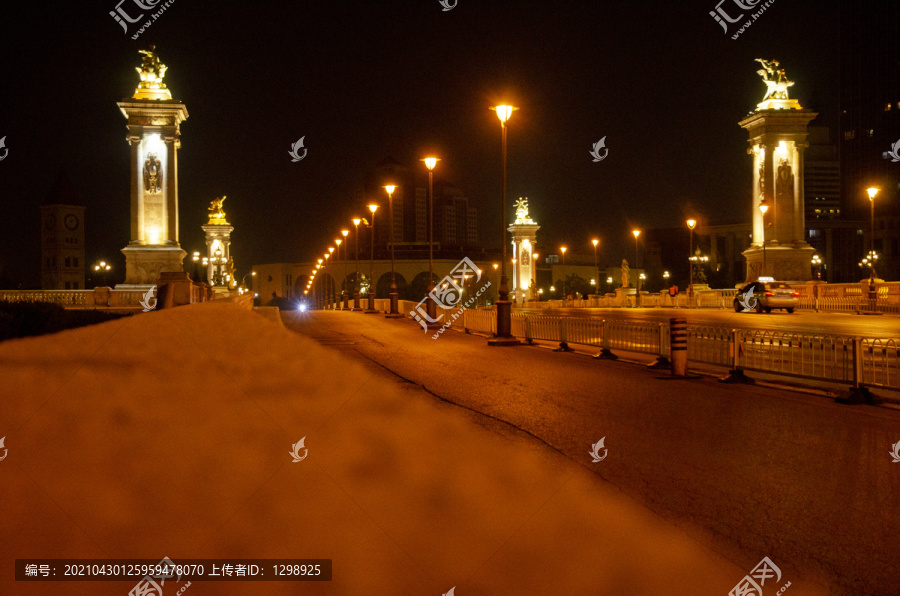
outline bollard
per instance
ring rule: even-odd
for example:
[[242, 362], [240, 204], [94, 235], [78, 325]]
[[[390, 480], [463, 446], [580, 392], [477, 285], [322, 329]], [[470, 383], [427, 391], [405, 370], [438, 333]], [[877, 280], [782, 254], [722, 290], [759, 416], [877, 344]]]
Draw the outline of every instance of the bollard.
[[671, 351], [672, 377], [683, 377], [687, 376], [687, 323], [685, 318], [670, 318], [670, 339]]
[[594, 359], [611, 360], [617, 360], [619, 357], [611, 352], [610, 343], [611, 343], [609, 326], [608, 321], [604, 319], [602, 323], [602, 345], [601, 352], [593, 356]]

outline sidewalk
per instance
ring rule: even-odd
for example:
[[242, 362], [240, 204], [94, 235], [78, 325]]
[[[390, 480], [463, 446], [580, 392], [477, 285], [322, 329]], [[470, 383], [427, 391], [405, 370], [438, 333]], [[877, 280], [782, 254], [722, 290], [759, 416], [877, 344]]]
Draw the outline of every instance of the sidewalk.
[[[411, 384], [400, 382], [249, 312], [226, 304], [210, 303], [145, 314], [51, 336], [0, 343], [0, 369], [4, 398], [0, 403], [0, 428], [9, 456], [0, 463], [0, 594], [128, 594], [134, 582], [13, 582], [15, 558], [227, 558], [332, 558], [335, 578], [330, 583], [193, 581], [186, 594], [382, 594], [441, 595], [456, 586], [455, 595], [725, 595], [768, 551], [739, 566], [704, 548], [585, 468], [521, 432], [484, 429], [475, 415], [442, 402]], [[789, 594], [816, 594], [786, 562], [774, 558], [792, 583]], [[292, 464], [289, 450], [304, 436], [307, 459]], [[383, 347], [388, 358], [402, 358], [402, 350]], [[388, 322], [367, 316], [373, 328], [387, 328]], [[618, 444], [602, 467], [620, 458]]]

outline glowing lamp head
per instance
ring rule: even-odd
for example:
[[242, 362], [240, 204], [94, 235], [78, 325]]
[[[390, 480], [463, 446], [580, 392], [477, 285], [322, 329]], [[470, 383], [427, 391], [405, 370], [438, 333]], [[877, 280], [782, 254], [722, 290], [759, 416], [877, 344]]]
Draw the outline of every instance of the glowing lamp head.
[[539, 257], [539, 254], [536, 252], [534, 254], [533, 252], [533, 257], [536, 261]]
[[339, 238], [337, 239], [335, 239], [335, 244], [339, 247], [341, 244], [343, 240]]
[[348, 236], [349, 232], [349, 231], [345, 229], [341, 231], [342, 236], [346, 238]]
[[373, 215], [375, 214], [378, 208], [378, 205], [376, 204], [370, 204], [369, 203], [368, 208]]
[[425, 163], [426, 168], [431, 171], [435, 168], [437, 161], [441, 159], [433, 157], [428, 157], [421, 160]]
[[353, 218], [352, 221], [355, 224], [353, 225], [358, 227], [358, 226], [362, 220], [359, 218]]
[[566, 246], [562, 246], [561, 245], [560, 250], [563, 255], [566, 253], [567, 249], [567, 247]]
[[692, 219], [688, 219], [686, 222], [689, 229], [693, 230], [697, 224], [696, 220]]
[[323, 259], [318, 259], [317, 263], [318, 262], [321, 266], [321, 263], [323, 263]]
[[385, 185], [384, 187], [389, 195], [390, 196], [392, 195], [396, 188], [396, 186], [394, 185]]
[[870, 201], [874, 201], [874, 199], [879, 190], [877, 187], [871, 187], [867, 189], [868, 196]]
[[597, 239], [593, 239], [591, 242], [595, 248], [598, 246], [599, 242], [599, 240]]
[[641, 230], [635, 229], [632, 231], [632, 235], [633, 233], [635, 239], [636, 239], [640, 236], [641, 232]]
[[766, 203], [762, 202], [759, 205], [759, 209], [763, 216], [764, 215], [765, 215], [768, 209], [768, 205]]
[[509, 105], [497, 105], [490, 108], [495, 111], [497, 115], [499, 120], [504, 124], [509, 120], [513, 111], [519, 108]]
[[499, 268], [499, 264], [497, 263], [493, 263], [493, 265], [492, 265], [495, 271]]

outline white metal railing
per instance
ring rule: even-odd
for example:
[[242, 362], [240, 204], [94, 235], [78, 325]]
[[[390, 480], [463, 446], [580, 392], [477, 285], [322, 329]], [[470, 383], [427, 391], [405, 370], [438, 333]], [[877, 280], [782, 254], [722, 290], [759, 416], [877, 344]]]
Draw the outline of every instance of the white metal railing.
[[[900, 390], [900, 339], [879, 339], [779, 331], [744, 330], [715, 325], [688, 325], [688, 361], [726, 367], [734, 371], [754, 371], [783, 376], [819, 379], [827, 381]], [[670, 357], [670, 328], [666, 323], [607, 318], [554, 316], [549, 309], [546, 314], [537, 315], [513, 313], [511, 317], [511, 335], [528, 341], [547, 341], [650, 354], [666, 358]], [[496, 310], [488, 308], [463, 310], [455, 319], [448, 319], [452, 327], [462, 331], [489, 334], [496, 333]], [[401, 300], [401, 311], [407, 317], [417, 303]], [[376, 310], [389, 310], [389, 300], [376, 300]], [[458, 311], [444, 311], [452, 314]]]

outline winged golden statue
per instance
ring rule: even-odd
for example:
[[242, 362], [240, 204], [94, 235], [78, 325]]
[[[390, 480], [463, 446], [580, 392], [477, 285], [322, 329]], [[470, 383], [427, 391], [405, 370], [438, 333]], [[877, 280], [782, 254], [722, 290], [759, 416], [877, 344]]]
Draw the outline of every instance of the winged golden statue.
[[210, 204], [209, 210], [209, 219], [208, 224], [227, 224], [226, 215], [223, 209], [222, 205], [227, 196], [222, 195], [223, 197], [214, 199]]

